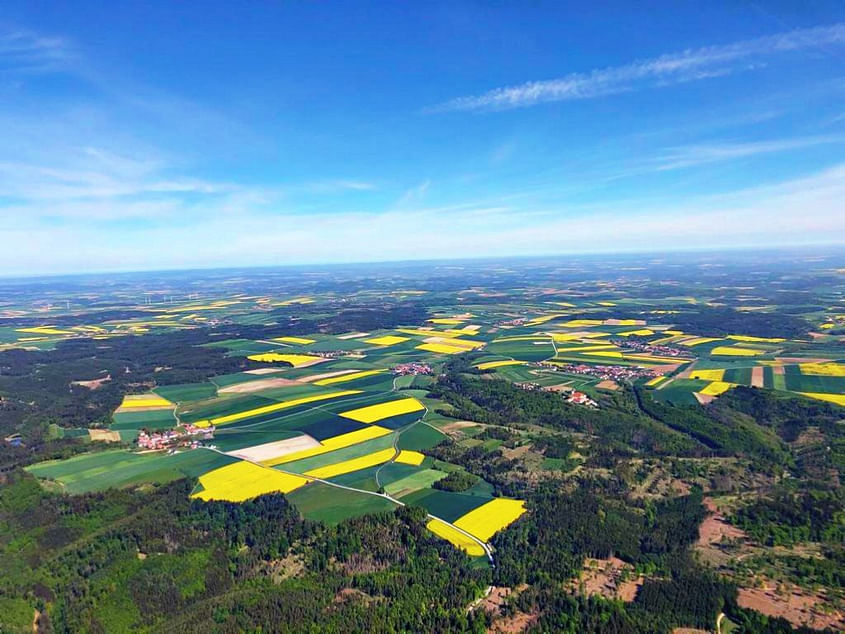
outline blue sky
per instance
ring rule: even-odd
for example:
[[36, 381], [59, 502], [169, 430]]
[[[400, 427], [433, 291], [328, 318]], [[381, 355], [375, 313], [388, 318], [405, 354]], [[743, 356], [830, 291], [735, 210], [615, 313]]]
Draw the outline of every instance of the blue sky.
[[0, 274], [599, 252], [845, 243], [845, 5], [841, 2], [667, 2], [632, 8], [631, 3], [451, 2], [86, 3], [10, 2], [0, 10]]

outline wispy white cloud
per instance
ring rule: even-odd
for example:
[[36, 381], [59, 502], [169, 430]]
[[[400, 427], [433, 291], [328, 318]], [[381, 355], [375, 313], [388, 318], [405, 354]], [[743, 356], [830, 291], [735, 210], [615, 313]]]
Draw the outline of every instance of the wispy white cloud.
[[706, 47], [634, 62], [626, 65], [594, 70], [588, 73], [575, 73], [558, 79], [528, 82], [514, 86], [498, 88], [479, 95], [459, 97], [429, 109], [428, 112], [502, 110], [524, 107], [549, 102], [589, 99], [636, 90], [649, 86], [662, 86], [723, 76], [742, 70], [753, 69], [767, 57], [784, 53], [845, 43], [845, 22], [834, 25], [796, 30], [780, 34], [723, 45]]
[[818, 135], [812, 136], [754, 142], [702, 144], [671, 148], [657, 158], [655, 170], [660, 171], [680, 169], [705, 164], [732, 160], [766, 154], [776, 153], [828, 144], [845, 143], [845, 135]]
[[40, 35], [30, 31], [19, 29], [0, 33], [0, 72], [11, 73], [36, 73], [56, 70], [66, 65], [73, 57], [73, 53], [69, 44], [65, 39]]

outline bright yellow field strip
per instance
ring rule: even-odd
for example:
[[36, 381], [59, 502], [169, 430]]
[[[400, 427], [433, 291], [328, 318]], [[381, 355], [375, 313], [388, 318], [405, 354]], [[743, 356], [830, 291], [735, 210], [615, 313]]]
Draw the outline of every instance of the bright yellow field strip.
[[[675, 330], [671, 329], [673, 330], [665, 330], [664, 333], [669, 335], [678, 336], [682, 335], [685, 333], [683, 331], [679, 330]], [[674, 311], [672, 312], [676, 312], [678, 311]]]
[[721, 346], [714, 348], [711, 352], [712, 355], [734, 356], [754, 356], [764, 354], [766, 354], [766, 351], [746, 348], [727, 346]]
[[468, 326], [467, 328], [460, 329], [448, 329], [441, 331], [450, 336], [458, 337], [461, 336], [476, 336], [479, 334], [477, 329], [470, 330]]
[[444, 338], [453, 338], [461, 335], [451, 334], [445, 331], [440, 331], [427, 328], [410, 329], [404, 328], [399, 328], [395, 331], [404, 334], [418, 336], [431, 337], [436, 336]]
[[639, 325], [643, 323], [641, 320], [631, 319], [619, 319], [615, 320], [607, 320], [603, 323], [607, 325], [626, 326], [632, 326]]
[[236, 421], [277, 411], [304, 404], [337, 398], [342, 396], [360, 394], [360, 390], [346, 390], [344, 391], [332, 392], [314, 395], [277, 403], [227, 415], [196, 423], [200, 427], [206, 427], [212, 424], [216, 426], [223, 425]]
[[620, 336], [649, 336], [655, 334], [653, 330], [645, 328], [644, 329], [640, 329], [629, 331], [617, 333]]
[[363, 340], [363, 342], [373, 345], [384, 346], [388, 346], [393, 345], [404, 342], [410, 340], [406, 337], [403, 337], [391, 335], [386, 335], [384, 336], [368, 339]]
[[378, 370], [371, 370], [351, 373], [319, 380], [312, 383], [315, 385], [323, 386], [350, 381], [382, 373], [387, 370], [380, 369]]
[[840, 377], [845, 376], [845, 364], [833, 363], [805, 363], [799, 365], [802, 374], [806, 375], [827, 376], [835, 376]]
[[424, 405], [414, 398], [406, 398], [399, 400], [367, 406], [341, 413], [338, 415], [364, 423], [371, 423], [391, 417], [419, 411], [425, 409]]
[[459, 325], [463, 323], [466, 319], [450, 318], [434, 318], [426, 320], [431, 323], [443, 325]]
[[466, 349], [462, 347], [445, 345], [446, 344], [424, 343], [415, 347], [416, 349], [443, 354], [459, 354], [466, 351]]
[[820, 329], [829, 330], [827, 329], [832, 329], [836, 327], [836, 324], [832, 323], [825, 323], [821, 325], [820, 324]]
[[142, 394], [140, 395], [125, 395], [122, 403], [119, 408], [137, 408], [141, 407], [148, 408], [166, 408], [173, 407], [173, 403], [155, 394]]
[[690, 359], [674, 357], [662, 357], [644, 354], [625, 354], [624, 357], [626, 360], [660, 364], [675, 365], [689, 362]]
[[732, 383], [721, 381], [712, 381], [698, 393], [713, 396], [717, 396], [734, 386]]
[[558, 347], [556, 352], [571, 352], [599, 350], [607, 350], [617, 348], [614, 344], [596, 344], [594, 345], [573, 346], [567, 347]]
[[555, 302], [550, 302], [553, 304], [564, 307], [574, 308], [575, 306], [574, 304], [567, 302], [561, 302], [557, 301]]
[[679, 342], [681, 345], [688, 346], [694, 346], [721, 340], [720, 338], [698, 337], [694, 337], [694, 338]]
[[387, 462], [394, 456], [395, 452], [393, 448], [383, 450], [352, 459], [314, 469], [306, 472], [305, 475], [311, 477], [324, 479], [356, 471], [378, 465]]
[[268, 468], [259, 466], [247, 461], [241, 461], [211, 471], [199, 477], [199, 483], [203, 486], [203, 490], [192, 495], [191, 497], [206, 500], [225, 500], [235, 502], [241, 502], [266, 493], [277, 492], [288, 493], [306, 484], [309, 480], [303, 477], [284, 473]]
[[616, 304], [615, 302], [605, 301], [601, 301], [597, 303], [602, 306], [613, 307], [611, 306], [616, 306]]
[[773, 343], [780, 343], [786, 340], [783, 338], [769, 338], [759, 337], [740, 335], [728, 335], [727, 339], [743, 342]]
[[700, 370], [693, 370], [690, 374], [690, 379], [698, 379], [712, 381], [722, 381], [724, 374], [724, 369], [702, 369]]
[[306, 338], [291, 336], [285, 336], [272, 339], [272, 341], [276, 341], [286, 343], [305, 345], [311, 344], [316, 342], [316, 340]]
[[322, 440], [319, 447], [312, 448], [262, 461], [264, 466], [273, 466], [322, 454], [357, 444], [392, 433], [392, 430], [375, 425]]
[[845, 394], [818, 393], [800, 392], [804, 396], [815, 399], [830, 402], [841, 406], [845, 406]]
[[[562, 333], [546, 333], [556, 342], [561, 342], [574, 341], [580, 339], [583, 335], [578, 334]], [[502, 341], [501, 339], [496, 341]]]
[[481, 545], [466, 535], [457, 530], [450, 525], [440, 520], [432, 519], [425, 525], [428, 529], [437, 536], [448, 541], [457, 547], [463, 550], [470, 556], [483, 556], [485, 552]]
[[510, 524], [520, 517], [525, 511], [525, 502], [520, 500], [501, 498], [494, 499], [464, 515], [454, 522], [455, 526], [486, 542], [497, 532]]
[[70, 335], [74, 332], [47, 326], [40, 326], [38, 327], [33, 327], [17, 328], [15, 332], [49, 335]]
[[539, 325], [547, 322], [557, 318], [565, 316], [564, 314], [552, 314], [533, 318], [526, 322], [527, 325]]
[[323, 357], [306, 355], [271, 353], [248, 355], [248, 359], [260, 362], [285, 362], [290, 364], [294, 367], [298, 367], [304, 365], [323, 360]]
[[663, 382], [667, 377], [665, 376], [658, 376], [653, 378], [646, 382], [646, 386], [653, 387]]
[[619, 351], [609, 350], [603, 351], [592, 351], [584, 352], [585, 355], [594, 356], [601, 356], [606, 357], [621, 358], [623, 357], [623, 353]]
[[600, 325], [603, 323], [601, 320], [589, 319], [575, 319], [564, 323], [563, 326], [568, 327], [585, 327]]
[[425, 455], [418, 451], [406, 450], [402, 450], [396, 458], [395, 462], [409, 465], [418, 466], [425, 460]]
[[491, 361], [482, 363], [475, 366], [477, 369], [482, 370], [494, 369], [495, 368], [516, 365], [521, 365], [525, 363], [523, 361], [513, 360], [502, 360], [500, 361]]
[[484, 345], [484, 342], [464, 340], [465, 339], [451, 338], [443, 339], [439, 337], [432, 337], [425, 340], [425, 343], [439, 344], [462, 348], [466, 350], [476, 349]]

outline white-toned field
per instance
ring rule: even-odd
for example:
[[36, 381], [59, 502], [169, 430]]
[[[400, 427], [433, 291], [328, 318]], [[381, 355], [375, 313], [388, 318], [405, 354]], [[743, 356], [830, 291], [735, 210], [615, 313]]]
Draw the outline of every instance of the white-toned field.
[[320, 446], [320, 443], [312, 437], [304, 434], [303, 435], [288, 439], [261, 444], [228, 452], [230, 455], [257, 462], [271, 459]]

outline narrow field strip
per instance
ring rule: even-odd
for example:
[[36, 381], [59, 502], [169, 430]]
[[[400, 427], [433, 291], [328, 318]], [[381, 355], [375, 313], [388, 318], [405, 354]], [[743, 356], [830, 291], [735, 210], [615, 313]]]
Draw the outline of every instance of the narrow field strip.
[[326, 439], [321, 442], [320, 446], [263, 461], [262, 464], [266, 466], [274, 466], [307, 458], [354, 445], [392, 433], [392, 430], [375, 425], [371, 425], [365, 428]]
[[423, 404], [413, 398], [407, 398], [399, 400], [368, 406], [340, 413], [340, 416], [364, 423], [371, 423], [391, 417], [411, 413], [425, 409]]
[[345, 390], [347, 391], [333, 392], [323, 394], [319, 394], [264, 406], [240, 412], [195, 423], [199, 427], [207, 427], [211, 425], [220, 426], [243, 419], [270, 413], [305, 404], [327, 400], [349, 395], [359, 394], [360, 390]]

